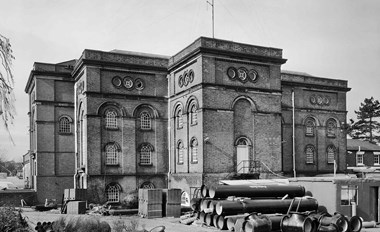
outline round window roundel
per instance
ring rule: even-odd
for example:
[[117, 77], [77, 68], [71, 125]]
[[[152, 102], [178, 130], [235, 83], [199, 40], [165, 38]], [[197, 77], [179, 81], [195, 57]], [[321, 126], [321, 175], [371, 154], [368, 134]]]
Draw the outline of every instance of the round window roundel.
[[258, 78], [258, 74], [256, 70], [251, 69], [248, 74], [248, 77], [251, 82], [256, 82]]
[[117, 76], [116, 76], [112, 79], [112, 83], [115, 87], [119, 87], [118, 88], [122, 86], [122, 81], [121, 77]]
[[317, 100], [315, 95], [311, 95], [313, 96], [310, 96], [310, 103], [312, 104], [316, 104]]
[[132, 78], [130, 77], [125, 77], [123, 80], [123, 84], [126, 89], [132, 89], [134, 84]]
[[190, 81], [188, 72], [185, 72], [184, 76], [183, 80], [184, 79], [183, 81], [185, 86], [187, 86], [188, 85]]
[[194, 79], [194, 71], [191, 69], [189, 72], [189, 79], [190, 83], [192, 83]]
[[248, 77], [248, 74], [247, 69], [243, 68], [239, 68], [238, 71], [238, 77], [242, 82], [246, 82]]
[[229, 67], [227, 70], [227, 74], [229, 78], [234, 79], [236, 78], [237, 74], [237, 70], [233, 67]]
[[178, 83], [179, 87], [183, 87], [184, 83], [183, 77], [184, 76], [180, 75], [178, 81]]
[[139, 78], [135, 80], [135, 88], [138, 90], [143, 90], [145, 87], [144, 83], [142, 79]]

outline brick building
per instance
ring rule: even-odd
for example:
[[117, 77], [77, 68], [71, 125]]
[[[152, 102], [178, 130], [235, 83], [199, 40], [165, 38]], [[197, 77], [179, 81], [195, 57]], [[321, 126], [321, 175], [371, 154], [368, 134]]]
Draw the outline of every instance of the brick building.
[[72, 67], [75, 63], [75, 60], [57, 64], [35, 63], [26, 85], [25, 91], [29, 96], [29, 124], [30, 146], [29, 152], [24, 157], [24, 161], [28, 161], [27, 169], [30, 173], [25, 173], [24, 178], [30, 187], [38, 192], [38, 202], [44, 202], [46, 198], [61, 200], [62, 195], [64, 188], [73, 188], [73, 173], [75, 172], [74, 147], [75, 140], [74, 131], [74, 81], [71, 75]]
[[347, 169], [348, 169], [354, 172], [375, 172], [376, 170], [380, 170], [380, 146], [369, 142], [355, 139], [347, 139]]
[[[264, 165], [267, 172], [294, 175], [293, 161], [297, 175], [313, 175], [334, 171], [334, 162], [338, 172], [344, 171], [346, 150], [345, 133], [341, 126], [346, 120], [346, 103], [347, 81], [315, 77], [307, 74], [281, 71], [281, 65], [285, 63], [281, 49], [257, 46], [201, 37], [180, 52], [171, 57], [114, 50], [110, 52], [85, 50], [69, 74], [72, 87], [71, 94], [76, 109], [71, 108], [76, 128], [76, 142], [70, 147], [76, 149], [69, 160], [75, 160], [75, 186], [89, 189], [94, 197], [104, 194], [107, 201], [120, 201], [129, 193], [140, 187], [176, 187], [188, 192], [193, 188], [235, 175], [248, 175], [259, 166]], [[295, 135], [295, 146], [293, 146], [293, 127]]]

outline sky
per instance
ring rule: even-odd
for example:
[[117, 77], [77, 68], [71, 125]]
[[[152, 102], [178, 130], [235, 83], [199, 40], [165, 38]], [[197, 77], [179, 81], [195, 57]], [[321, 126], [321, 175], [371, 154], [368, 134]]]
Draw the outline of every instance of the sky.
[[[15, 143], [13, 145], [4, 127], [0, 124], [0, 153], [6, 154], [8, 160], [22, 161], [22, 156], [27, 153], [29, 148], [28, 119], [28, 96], [24, 91], [28, 78], [34, 62], [58, 63], [79, 58], [84, 49], [108, 51], [115, 49], [172, 56], [201, 36], [212, 37], [211, 5], [205, 0], [79, 0], [0, 0], [0, 34], [9, 38], [12, 46], [14, 56], [13, 69], [15, 80], [16, 109], [17, 114], [9, 130]], [[356, 119], [354, 112], [365, 98], [373, 97], [380, 101], [380, 1], [375, 0], [220, 0], [215, 0], [215, 38], [238, 42], [283, 49], [283, 57], [288, 61], [282, 66], [283, 70], [305, 72], [318, 77], [347, 80], [351, 90], [347, 95], [347, 104], [348, 118]]]

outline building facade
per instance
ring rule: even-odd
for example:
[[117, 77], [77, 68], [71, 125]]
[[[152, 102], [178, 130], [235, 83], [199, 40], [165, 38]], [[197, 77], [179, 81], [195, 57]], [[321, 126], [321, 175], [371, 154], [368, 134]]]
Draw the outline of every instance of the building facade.
[[347, 139], [347, 169], [353, 172], [360, 173], [373, 173], [377, 170], [380, 170], [380, 146], [374, 144], [367, 141], [358, 140], [354, 139]]
[[71, 75], [73, 65], [75, 64], [75, 60], [57, 64], [35, 63], [26, 85], [25, 91], [29, 96], [29, 124], [30, 146], [28, 154], [24, 157], [24, 161], [28, 161], [27, 168], [30, 172], [25, 174], [24, 181], [28, 183], [28, 187], [33, 189], [38, 192], [38, 202], [43, 202], [47, 199], [54, 199], [61, 200], [64, 189], [69, 188], [73, 188], [73, 175], [75, 170], [74, 149], [75, 138], [74, 129], [74, 81]]
[[[346, 121], [346, 103], [347, 81], [322, 78], [306, 74], [281, 71], [281, 65], [285, 63], [281, 49], [257, 46], [216, 39], [201, 37], [172, 57], [115, 50], [110, 52], [85, 50], [68, 75], [72, 86], [71, 94], [75, 107], [71, 109], [76, 140], [70, 146], [74, 151], [71, 158], [75, 163], [72, 171], [77, 188], [87, 188], [93, 198], [104, 195], [103, 201], [120, 202], [130, 193], [141, 187], [179, 188], [188, 193], [194, 188], [234, 176], [244, 176], [265, 170], [261, 177], [270, 178], [268, 173], [287, 175], [315, 175], [319, 173], [345, 172], [346, 141], [342, 123]], [[33, 91], [27, 91], [31, 96]]]

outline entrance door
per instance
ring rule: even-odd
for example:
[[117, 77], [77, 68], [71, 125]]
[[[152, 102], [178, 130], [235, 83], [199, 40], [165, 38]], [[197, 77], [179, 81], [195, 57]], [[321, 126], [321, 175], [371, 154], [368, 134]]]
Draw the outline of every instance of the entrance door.
[[379, 187], [375, 186], [377, 187], [371, 187], [370, 190], [370, 201], [372, 206], [371, 211], [371, 217], [377, 222], [379, 222], [380, 220], [380, 214], [379, 216], [380, 208], [380, 203], [379, 205], [380, 198], [380, 194]]
[[248, 173], [249, 171], [249, 146], [247, 145], [238, 145], [237, 148], [237, 173]]

